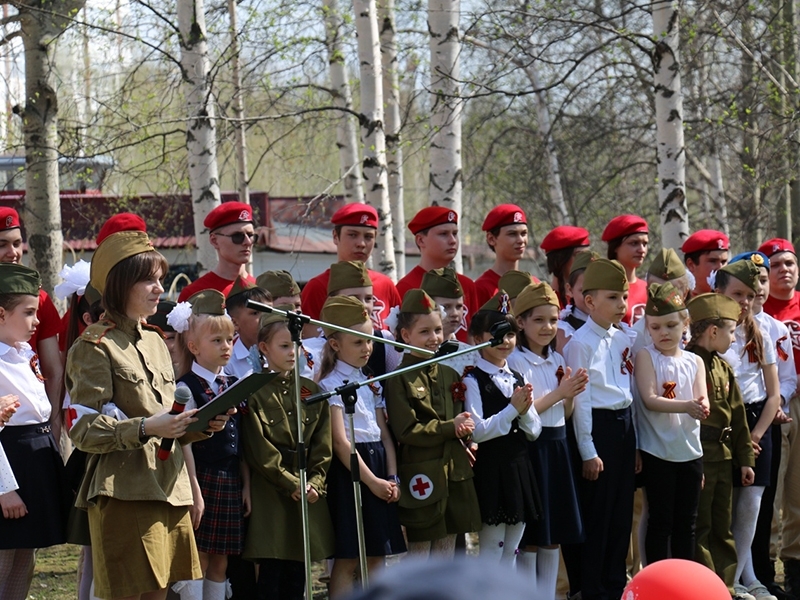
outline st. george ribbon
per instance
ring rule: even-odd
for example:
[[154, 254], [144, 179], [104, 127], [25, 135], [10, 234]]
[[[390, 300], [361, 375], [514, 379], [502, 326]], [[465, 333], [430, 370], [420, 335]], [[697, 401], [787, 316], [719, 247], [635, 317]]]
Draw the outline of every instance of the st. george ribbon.
[[[188, 401], [193, 397], [188, 387], [181, 386], [175, 389], [174, 400], [172, 407], [169, 413], [171, 415], [179, 414], [183, 412]], [[160, 445], [157, 455], [160, 460], [164, 461], [169, 458], [174, 441], [172, 438], [163, 438]]]

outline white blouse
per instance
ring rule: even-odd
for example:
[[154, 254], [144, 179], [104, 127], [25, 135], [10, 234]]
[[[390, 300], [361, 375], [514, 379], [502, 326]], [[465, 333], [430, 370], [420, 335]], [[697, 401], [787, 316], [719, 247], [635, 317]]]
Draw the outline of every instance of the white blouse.
[[51, 414], [51, 405], [45, 391], [44, 382], [38, 363], [38, 358], [31, 348], [27, 343], [22, 342], [13, 347], [0, 342], [0, 395], [14, 394], [19, 397], [20, 406], [6, 424], [10, 426], [33, 425], [47, 422]]
[[[381, 387], [379, 383], [368, 384], [357, 389], [357, 399], [353, 421], [356, 443], [373, 442], [381, 442], [381, 432], [376, 419], [376, 410], [385, 408], [385, 403], [381, 394]], [[323, 379], [319, 381], [320, 388], [326, 391], [330, 391], [345, 384], [345, 382], [361, 382], [367, 379], [361, 370], [337, 359], [334, 369]], [[337, 395], [328, 399], [329, 404], [340, 408], [344, 410], [345, 406], [341, 396]], [[344, 414], [345, 431], [349, 440], [349, 418]]]
[[[508, 360], [511, 369], [521, 374], [527, 382], [532, 384], [534, 398], [540, 398], [548, 394], [557, 388], [559, 384], [558, 369], [562, 369], [563, 374], [567, 368], [562, 356], [553, 350], [549, 351], [546, 359], [535, 353], [518, 345]], [[566, 421], [563, 400], [559, 400], [551, 407], [540, 414], [543, 427], [560, 427], [565, 425]]]
[[[726, 353], [720, 355], [733, 369], [743, 397], [745, 405], [766, 400], [767, 393], [761, 365], [756, 362], [751, 362], [745, 349], [746, 343], [746, 336], [742, 325], [737, 325], [735, 332], [735, 340]], [[762, 336], [764, 352], [764, 364], [775, 364], [777, 360], [775, 347], [762, 332]]]

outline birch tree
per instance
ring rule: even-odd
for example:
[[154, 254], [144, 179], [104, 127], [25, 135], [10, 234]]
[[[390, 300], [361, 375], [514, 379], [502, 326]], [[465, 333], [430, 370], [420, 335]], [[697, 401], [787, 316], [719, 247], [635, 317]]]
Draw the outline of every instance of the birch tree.
[[325, 44], [327, 49], [333, 104], [343, 109], [337, 120], [337, 144], [340, 162], [340, 175], [343, 179], [344, 196], [346, 201], [364, 203], [364, 194], [359, 157], [357, 131], [356, 124], [351, 112], [353, 108], [351, 90], [347, 73], [343, 40], [343, 21], [338, 0], [323, 0], [323, 11], [325, 26]]
[[656, 135], [658, 172], [658, 197], [662, 236], [662, 247], [679, 249], [689, 232], [685, 187], [685, 156], [683, 126], [683, 109], [679, 54], [679, 4], [673, 0], [667, 0], [653, 4], [653, 26], [655, 46], [653, 53], [655, 89]]
[[381, 56], [376, 5], [375, 0], [354, 0], [360, 69], [361, 113], [361, 135], [363, 147], [363, 173], [366, 202], [377, 209], [379, 217], [378, 242], [380, 257], [377, 270], [390, 277], [393, 281], [397, 280], [391, 209], [389, 200], [384, 123]]
[[389, 197], [392, 209], [396, 265], [398, 274], [406, 274], [405, 249], [405, 223], [403, 177], [403, 152], [401, 142], [401, 129], [400, 96], [396, 33], [395, 6], [394, 0], [383, 0], [378, 8], [378, 17], [380, 25], [380, 31], [382, 66], [382, 84], [384, 100]]
[[[430, 177], [429, 192], [431, 205], [442, 205], [453, 209], [463, 220], [462, 207], [462, 169], [461, 146], [462, 105], [460, 85], [460, 54], [461, 50], [460, 15], [460, 0], [428, 0], [428, 26], [430, 34], [430, 66], [431, 122], [432, 136], [430, 144]], [[463, 272], [461, 245], [454, 259], [455, 270]]]
[[178, 0], [177, 7], [181, 52], [181, 64], [187, 111], [189, 119], [186, 132], [186, 145], [188, 156], [188, 172], [197, 247], [197, 259], [202, 273], [212, 268], [216, 263], [216, 254], [207, 235], [200, 235], [204, 230], [203, 219], [212, 209], [220, 204], [220, 193], [217, 160], [217, 148], [215, 114], [209, 78], [208, 55], [204, 6], [203, 0]]

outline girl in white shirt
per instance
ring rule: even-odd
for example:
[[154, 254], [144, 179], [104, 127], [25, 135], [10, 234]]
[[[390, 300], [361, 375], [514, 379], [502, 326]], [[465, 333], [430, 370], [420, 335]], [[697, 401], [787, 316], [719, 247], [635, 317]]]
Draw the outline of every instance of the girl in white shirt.
[[[378, 384], [370, 384], [358, 388], [353, 424], [361, 478], [361, 491], [366, 550], [370, 572], [383, 566], [385, 555], [403, 553], [406, 549], [396, 509], [400, 491], [394, 442], [388, 428], [382, 390]], [[348, 419], [343, 399], [339, 395], [329, 398], [334, 457], [327, 478], [328, 503], [335, 530], [335, 552], [330, 584], [331, 598], [338, 598], [349, 594], [357, 571], [359, 554], [353, 486], [350, 471], [351, 450]], [[366, 366], [372, 352], [372, 341], [352, 334], [326, 330], [319, 375], [320, 389], [333, 390], [349, 382], [364, 382], [367, 378], [362, 369]], [[337, 296], [326, 299], [320, 320], [366, 334], [373, 334], [373, 326], [365, 304], [350, 296]]]
[[501, 290], [474, 315], [468, 331], [478, 345], [494, 338], [491, 330], [496, 324], [507, 322], [510, 327], [501, 344], [481, 349], [476, 368], [468, 371], [462, 380], [465, 386], [465, 408], [472, 416], [475, 426], [472, 436], [474, 442], [479, 443], [474, 468], [474, 480], [483, 526], [479, 534], [481, 557], [514, 564], [516, 552], [527, 523], [535, 521], [542, 513], [536, 479], [528, 452], [527, 440], [536, 438], [541, 430], [541, 422], [533, 406], [532, 387], [520, 374], [510, 369], [507, 359], [515, 349], [517, 326], [516, 321], [508, 312], [508, 296]]
[[553, 289], [546, 283], [528, 285], [517, 297], [514, 310], [519, 328], [517, 347], [508, 360], [511, 368], [522, 375], [533, 387], [535, 398], [532, 405], [542, 420], [542, 430], [539, 437], [528, 446], [542, 500], [542, 516], [538, 521], [527, 524], [521, 545], [522, 551], [518, 557], [518, 563], [537, 583], [537, 589], [542, 595], [555, 596], [559, 563], [558, 544], [577, 544], [583, 541], [583, 527], [578, 503], [573, 464], [567, 443], [566, 419], [572, 414], [574, 396], [585, 389], [588, 377], [584, 368], [573, 374], [561, 355], [555, 351], [555, 340], [558, 329], [559, 301]]
[[646, 555], [649, 563], [668, 558], [695, 559], [695, 527], [700, 496], [703, 471], [700, 435], [700, 421], [708, 416], [710, 410], [707, 394], [705, 368], [701, 357], [681, 349], [681, 342], [689, 321], [682, 293], [670, 283], [653, 284], [648, 289], [648, 301], [645, 308], [646, 328], [653, 342], [637, 353], [634, 374], [639, 393], [637, 407], [638, 442], [643, 464], [642, 470], [649, 509], [645, 542]]

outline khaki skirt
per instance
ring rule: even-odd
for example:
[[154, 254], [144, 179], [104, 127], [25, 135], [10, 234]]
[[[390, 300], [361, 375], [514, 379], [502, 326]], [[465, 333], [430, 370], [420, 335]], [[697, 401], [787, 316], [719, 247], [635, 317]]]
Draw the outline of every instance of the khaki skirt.
[[94, 569], [95, 595], [100, 598], [108, 599], [137, 595], [167, 588], [170, 582], [202, 578], [188, 506], [176, 507], [161, 501], [124, 501], [104, 496], [96, 497], [96, 504], [88, 509]]

